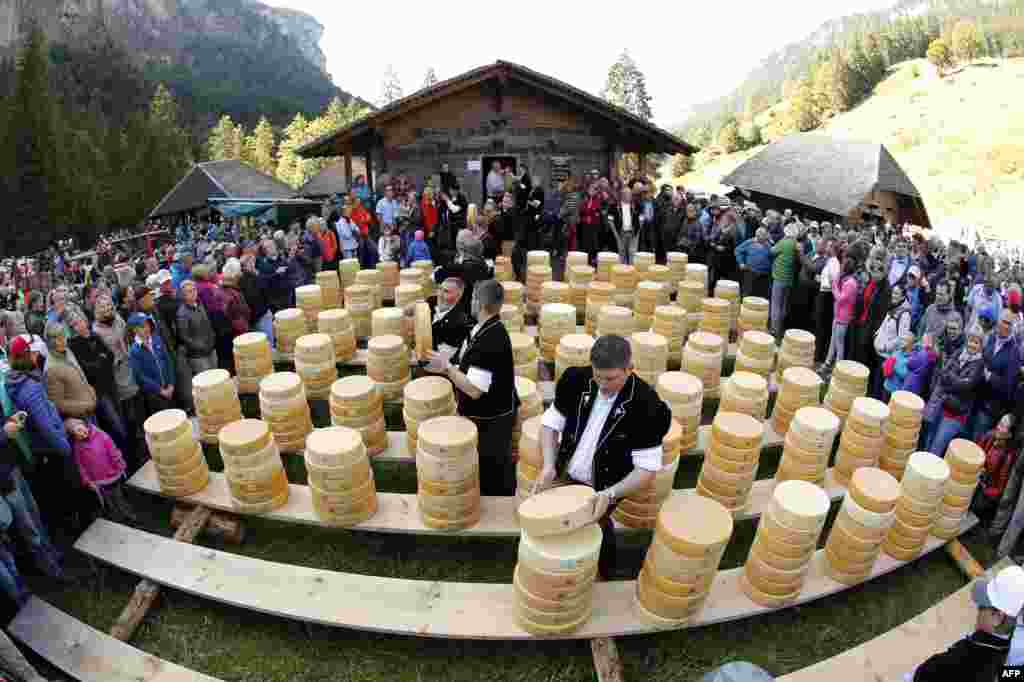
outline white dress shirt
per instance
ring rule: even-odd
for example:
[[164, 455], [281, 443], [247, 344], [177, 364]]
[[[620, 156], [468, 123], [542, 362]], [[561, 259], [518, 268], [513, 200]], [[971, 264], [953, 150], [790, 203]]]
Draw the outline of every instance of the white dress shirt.
[[[485, 370], [475, 366], [470, 366], [466, 374], [467, 380], [483, 393], [487, 393], [491, 386], [493, 375], [491, 371]], [[478, 322], [473, 328], [469, 336], [463, 343], [461, 348], [460, 357], [464, 357], [469, 341], [476, 337], [482, 326], [483, 322]]]
[[621, 204], [622, 218], [622, 230], [625, 232], [631, 232], [633, 229], [633, 223], [632, 204], [623, 203]]

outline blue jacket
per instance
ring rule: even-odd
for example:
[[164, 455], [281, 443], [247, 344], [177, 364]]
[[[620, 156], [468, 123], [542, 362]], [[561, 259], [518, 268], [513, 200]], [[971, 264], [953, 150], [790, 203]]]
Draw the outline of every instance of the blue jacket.
[[407, 254], [409, 264], [419, 260], [432, 260], [432, 259], [429, 247], [425, 241], [415, 241], [415, 240], [410, 243]]
[[71, 456], [72, 450], [61, 419], [54, 405], [48, 398], [41, 374], [35, 371], [28, 373], [12, 370], [7, 373], [6, 386], [7, 392], [17, 411], [25, 411], [28, 415], [25, 431], [28, 435], [31, 447], [35, 449], [57, 451], [67, 457]]
[[175, 289], [176, 290], [180, 290], [181, 284], [191, 277], [191, 272], [186, 270], [181, 264], [180, 261], [175, 261], [170, 268], [172, 279], [172, 283]]
[[343, 251], [355, 251], [358, 247], [358, 226], [353, 222], [342, 216], [336, 223], [335, 228], [337, 233], [339, 244], [339, 248]]
[[986, 342], [983, 351], [984, 368], [992, 375], [983, 383], [982, 404], [991, 414], [998, 416], [1007, 411], [1012, 411], [1021, 364], [1020, 349], [1012, 335], [1008, 338], [997, 353], [995, 353], [997, 334], [992, 333]]
[[735, 250], [735, 255], [738, 265], [744, 265], [750, 268], [751, 271], [758, 274], [768, 274], [772, 272], [773, 259], [770, 245], [758, 242], [755, 238], [751, 238], [740, 244]]
[[137, 339], [133, 343], [129, 352], [129, 359], [135, 381], [147, 393], [156, 394], [165, 386], [174, 385], [174, 374], [171, 368], [170, 358], [158, 336], [153, 336], [153, 353], [148, 349]]

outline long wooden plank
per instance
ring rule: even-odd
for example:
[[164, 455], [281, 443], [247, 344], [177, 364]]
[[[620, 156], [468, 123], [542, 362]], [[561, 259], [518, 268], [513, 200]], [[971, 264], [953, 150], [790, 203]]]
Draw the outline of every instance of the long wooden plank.
[[[926, 611], [885, 633], [854, 648], [818, 663], [778, 678], [778, 682], [819, 682], [830, 679], [840, 679], [844, 682], [901, 682], [904, 675], [933, 654], [943, 651], [973, 629], [978, 611], [971, 599], [971, 585], [959, 590]], [[990, 569], [991, 574], [1012, 563], [1007, 559]]]
[[[417, 495], [411, 494], [377, 492], [378, 509], [374, 516], [351, 528], [355, 530], [384, 533], [492, 537], [519, 537], [520, 531], [515, 512], [518, 504], [515, 497], [481, 497], [481, 520], [471, 528], [459, 530], [440, 530], [426, 527], [419, 516]], [[176, 499], [203, 507], [240, 514], [252, 515], [283, 522], [317, 526], [327, 526], [313, 510], [311, 489], [306, 485], [290, 484], [289, 501], [278, 510], [253, 515], [233, 508], [226, 478], [222, 473], [211, 472], [209, 485], [202, 491], [187, 497]], [[775, 479], [764, 479], [755, 482], [750, 495], [750, 504], [742, 511], [735, 514], [735, 519], [742, 520], [757, 518], [770, 508]], [[147, 462], [129, 481], [129, 486], [141, 491], [162, 496], [153, 462]], [[841, 499], [846, 491], [844, 487], [836, 484], [829, 469], [826, 478], [826, 491], [832, 500]], [[694, 489], [674, 490], [673, 495], [696, 495]], [[617, 524], [616, 528], [621, 532], [643, 532]]]
[[[185, 592], [230, 605], [306, 622], [393, 634], [446, 638], [505, 640], [537, 639], [517, 626], [512, 583], [496, 584], [409, 580], [342, 573], [265, 561], [182, 543], [99, 519], [75, 542], [76, 549], [103, 562]], [[590, 639], [649, 633], [670, 628], [651, 624], [634, 608], [635, 580], [595, 583], [592, 616], [584, 626], [562, 639]], [[743, 568], [720, 571], [715, 577], [705, 607], [687, 627], [739, 620], [778, 610], [759, 606], [744, 595], [738, 583]], [[814, 601], [849, 588], [833, 580], [824, 573], [824, 550], [819, 550], [811, 562], [801, 594], [791, 606]], [[871, 578], [889, 573], [905, 564], [883, 554], [873, 568]], [[929, 537], [921, 554], [943, 547], [946, 541]], [[963, 533], [978, 522], [972, 515], [962, 523]], [[513, 565], [507, 567], [511, 579]]]
[[217, 679], [158, 658], [107, 635], [74, 618], [37, 597], [33, 598], [21, 609], [8, 628], [11, 634], [50, 663], [74, 679], [84, 682], [220, 682]]
[[[539, 327], [535, 325], [526, 325], [523, 329], [524, 333], [535, 338], [539, 337]], [[731, 359], [735, 359], [738, 349], [738, 343], [729, 343], [726, 353], [726, 358]], [[584, 325], [577, 325], [577, 333], [586, 333]]]

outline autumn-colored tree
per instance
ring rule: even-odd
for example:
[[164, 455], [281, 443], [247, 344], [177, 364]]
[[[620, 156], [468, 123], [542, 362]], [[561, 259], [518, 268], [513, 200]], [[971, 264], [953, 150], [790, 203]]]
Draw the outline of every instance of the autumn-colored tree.
[[671, 168], [673, 177], [682, 177], [691, 171], [693, 167], [693, 160], [691, 156], [684, 154], [677, 154], [673, 156]]
[[961, 63], [969, 63], [977, 59], [981, 52], [981, 41], [977, 27], [972, 21], [962, 20], [955, 25], [952, 33], [951, 46], [954, 57]]
[[247, 157], [250, 163], [262, 172], [273, 175], [275, 171], [275, 136], [273, 128], [266, 117], [262, 117], [251, 135], [246, 138]]
[[740, 149], [741, 143], [738, 125], [734, 118], [725, 124], [720, 130], [718, 136], [718, 142], [723, 151], [727, 153], [732, 153]]
[[952, 55], [946, 43], [941, 39], [935, 39], [929, 46], [927, 52], [927, 60], [936, 67], [940, 79], [952, 67], [953, 63]]

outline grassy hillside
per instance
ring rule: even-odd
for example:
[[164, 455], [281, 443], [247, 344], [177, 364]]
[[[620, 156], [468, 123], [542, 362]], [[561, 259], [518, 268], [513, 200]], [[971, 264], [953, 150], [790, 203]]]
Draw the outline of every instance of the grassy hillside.
[[[1024, 107], [1024, 59], [982, 60], [940, 80], [933, 67], [922, 59], [897, 64], [869, 99], [853, 110], [830, 120], [820, 132], [836, 136], [878, 141], [886, 145], [921, 192], [934, 225], [950, 222], [981, 226], [988, 235], [1024, 242], [1024, 234], [1016, 227], [1012, 208], [1024, 203], [1024, 122], [1017, 113]], [[759, 150], [754, 149], [721, 157], [680, 180], [688, 186], [713, 191], [719, 188], [718, 180]], [[777, 105], [772, 111], [779, 116], [786, 104]], [[762, 114], [758, 123], [764, 123], [769, 114]]]

